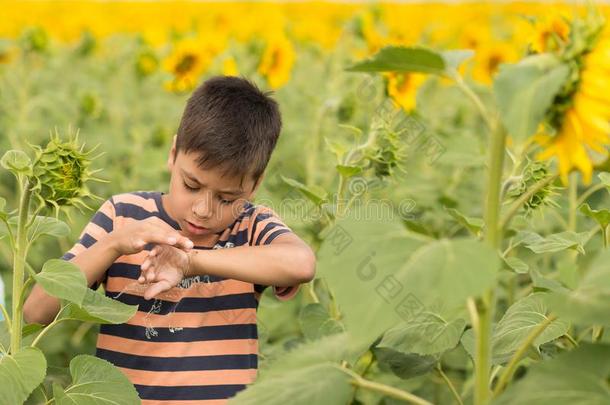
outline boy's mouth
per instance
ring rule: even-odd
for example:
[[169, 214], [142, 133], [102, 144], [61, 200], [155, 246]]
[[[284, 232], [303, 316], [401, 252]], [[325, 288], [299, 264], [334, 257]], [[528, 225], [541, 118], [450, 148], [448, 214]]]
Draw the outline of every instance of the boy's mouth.
[[201, 227], [191, 223], [191, 222], [185, 220], [185, 221], [187, 225], [188, 231], [194, 234], [200, 234], [205, 233], [209, 231], [209, 228]]

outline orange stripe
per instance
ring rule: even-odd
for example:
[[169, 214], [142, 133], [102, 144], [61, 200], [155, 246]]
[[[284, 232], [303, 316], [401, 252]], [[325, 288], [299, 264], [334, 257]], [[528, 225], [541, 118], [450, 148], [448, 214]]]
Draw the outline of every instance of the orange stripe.
[[141, 265], [145, 260], [148, 256], [148, 251], [143, 250], [137, 253], [128, 255], [123, 255], [119, 257], [115, 260], [115, 263], [121, 263], [137, 265]]
[[258, 350], [258, 341], [255, 339], [235, 339], [203, 341], [183, 342], [162, 342], [134, 340], [100, 333], [97, 340], [97, 347], [100, 348], [134, 355], [160, 357], [210, 356], [214, 355], [237, 354], [257, 354]]
[[90, 222], [85, 228], [83, 234], [86, 233], [88, 234], [98, 241], [108, 235], [108, 232], [104, 229], [98, 225], [92, 222]]
[[128, 320], [128, 324], [146, 327], [175, 328], [191, 328], [207, 326], [217, 326], [256, 323], [256, 308], [240, 308], [238, 309], [213, 311], [196, 313], [188, 312], [174, 312], [164, 315], [143, 312], [138, 310], [135, 315]]
[[155, 371], [138, 370], [120, 367], [120, 369], [127, 377], [134, 384], [153, 386], [189, 386], [241, 384], [251, 384], [256, 378], [256, 369], [214, 370], [188, 371], [159, 372]]
[[[183, 288], [175, 287], [163, 293], [159, 294], [156, 298], [173, 302], [178, 302], [181, 298], [188, 297], [199, 298], [214, 297], [233, 294], [249, 293], [253, 291], [253, 284], [233, 279], [226, 280], [210, 283], [203, 281], [194, 283], [188, 288]], [[123, 277], [109, 277], [107, 286], [109, 291], [118, 292], [123, 292], [135, 295], [143, 296], [145, 290], [150, 285], [141, 284], [136, 280]], [[199, 276], [202, 281], [203, 277], [203, 276]]]
[[113, 200], [117, 203], [123, 203], [132, 204], [143, 208], [149, 212], [152, 213], [158, 212], [157, 204], [153, 198], [147, 199], [143, 197], [134, 194], [126, 193], [113, 196]]

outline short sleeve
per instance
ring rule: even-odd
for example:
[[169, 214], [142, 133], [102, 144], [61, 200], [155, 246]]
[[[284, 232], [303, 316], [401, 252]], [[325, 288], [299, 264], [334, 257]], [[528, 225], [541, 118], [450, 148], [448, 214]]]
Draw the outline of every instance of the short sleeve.
[[[78, 240], [69, 251], [64, 253], [61, 259], [69, 261], [92, 246], [99, 240], [106, 236], [113, 231], [114, 227], [115, 213], [115, 207], [111, 197], [104, 202], [92, 217], [81, 233]], [[106, 272], [102, 277], [94, 282], [91, 288], [96, 290], [98, 286], [106, 281]]]
[[[254, 246], [267, 245], [271, 244], [274, 239], [285, 233], [291, 233], [292, 231], [271, 208], [260, 206], [253, 212], [249, 232], [249, 245]], [[273, 286], [273, 291], [276, 298], [282, 301], [288, 300], [294, 297], [298, 292], [300, 285], [295, 285], [286, 287]], [[255, 291], [261, 294], [267, 286], [255, 284]]]

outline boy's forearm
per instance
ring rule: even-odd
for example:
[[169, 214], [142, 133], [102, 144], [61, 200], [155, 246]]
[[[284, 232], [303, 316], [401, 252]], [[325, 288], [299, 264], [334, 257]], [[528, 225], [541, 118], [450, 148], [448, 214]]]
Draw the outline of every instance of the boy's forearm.
[[272, 244], [274, 245], [250, 246], [243, 246], [227, 249], [203, 250], [193, 250], [190, 254], [190, 263], [189, 276], [208, 274], [225, 278], [229, 278], [263, 285], [290, 286], [307, 282], [314, 278], [315, 266], [315, 257], [311, 251], [298, 246], [287, 244]]
[[[102, 275], [108, 268], [119, 256], [111, 233], [108, 236], [100, 240], [70, 260], [70, 262], [78, 266], [85, 276], [87, 280], [87, 285], [91, 286], [96, 280], [100, 279]], [[57, 314], [60, 308], [60, 300], [46, 293], [37, 283], [33, 288], [24, 305], [24, 317], [27, 323], [38, 323], [47, 324], [51, 322]]]

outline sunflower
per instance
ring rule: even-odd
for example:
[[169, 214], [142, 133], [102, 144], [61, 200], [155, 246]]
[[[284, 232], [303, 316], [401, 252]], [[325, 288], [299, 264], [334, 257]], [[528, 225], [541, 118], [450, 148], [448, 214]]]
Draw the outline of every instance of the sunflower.
[[183, 92], [191, 90], [196, 86], [201, 76], [208, 68], [214, 55], [202, 40], [198, 38], [190, 38], [181, 41], [177, 44], [172, 53], [164, 60], [163, 65], [165, 70], [173, 74], [173, 79], [165, 84], [165, 88], [169, 91], [178, 92]]
[[427, 78], [426, 74], [417, 73], [395, 72], [390, 72], [385, 75], [387, 79], [387, 90], [388, 94], [395, 104], [407, 111], [410, 111], [414, 109], [416, 105], [416, 96], [419, 88]]
[[533, 51], [539, 53], [556, 50], [561, 44], [566, 42], [568, 39], [570, 31], [569, 19], [562, 13], [555, 11], [535, 22], [529, 39], [530, 46]]
[[556, 136], [552, 137], [547, 134], [537, 135], [536, 140], [544, 148], [538, 155], [538, 159], [548, 159], [555, 156], [558, 160], [559, 170], [563, 183], [567, 185], [569, 172], [574, 168], [582, 173], [584, 183], [588, 185], [591, 181], [594, 164], [599, 163], [608, 157], [608, 147], [610, 143], [610, 82], [606, 79], [610, 73], [610, 36], [607, 32], [597, 40], [592, 50], [585, 53], [582, 59], [582, 66], [575, 91], [564, 113], [560, 118]]
[[481, 83], [490, 84], [494, 75], [501, 64], [516, 62], [519, 58], [518, 50], [514, 44], [507, 42], [488, 41], [487, 43], [480, 43], [474, 58], [472, 68], [472, 75], [475, 80]]
[[289, 39], [282, 33], [278, 34], [270, 35], [262, 56], [261, 62], [258, 68], [258, 72], [265, 77], [272, 88], [276, 89], [287, 83], [290, 77], [296, 54], [293, 46]]

